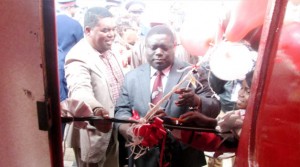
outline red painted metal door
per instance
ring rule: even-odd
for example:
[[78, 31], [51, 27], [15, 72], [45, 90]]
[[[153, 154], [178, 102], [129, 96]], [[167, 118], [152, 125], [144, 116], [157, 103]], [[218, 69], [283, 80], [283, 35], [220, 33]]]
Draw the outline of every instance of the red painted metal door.
[[[280, 167], [284, 166], [293, 167], [299, 166], [300, 160], [300, 83], [300, 64], [295, 59], [277, 52], [277, 46], [279, 39], [286, 7], [287, 0], [269, 0], [269, 8], [265, 19], [265, 23], [261, 40], [259, 52], [259, 57], [252, 87], [252, 95], [248, 106], [242, 133], [237, 154], [235, 166], [240, 167], [248, 166], [271, 167]], [[300, 40], [300, 35], [297, 39]]]
[[[50, 0], [2, 0], [0, 3], [0, 25], [1, 29], [0, 34], [0, 73], [1, 77], [0, 86], [0, 111], [1, 119], [0, 124], [1, 128], [0, 132], [1, 136], [0, 143], [0, 166], [5, 167], [20, 167], [24, 166], [33, 167], [63, 167], [60, 129], [60, 125], [58, 91], [58, 85], [56, 67], [57, 62], [56, 57], [56, 47], [54, 13], [54, 1]], [[49, 116], [39, 122], [38, 118], [37, 105], [38, 100], [42, 104], [40, 109], [41, 113]], [[39, 130], [40, 124], [44, 124], [45, 131]]]

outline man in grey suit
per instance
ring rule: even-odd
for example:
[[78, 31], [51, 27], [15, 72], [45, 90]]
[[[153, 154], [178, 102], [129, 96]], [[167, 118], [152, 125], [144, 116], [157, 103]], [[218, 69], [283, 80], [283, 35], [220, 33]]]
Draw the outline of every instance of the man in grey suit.
[[[188, 70], [183, 72], [177, 71], [183, 69], [190, 65], [190, 64], [177, 60], [174, 55], [175, 51], [175, 40], [172, 32], [166, 25], [159, 25], [151, 28], [145, 39], [145, 53], [148, 63], [140, 66], [127, 74], [124, 79], [124, 83], [122, 87], [120, 96], [115, 107], [115, 117], [121, 119], [129, 119], [132, 115], [132, 110], [136, 110], [140, 117], [144, 117], [149, 109], [149, 104], [153, 95], [151, 95], [152, 90], [157, 71], [162, 72], [162, 85], [163, 95], [165, 95], [172, 90], [173, 87], [180, 82], [187, 73]], [[198, 80], [202, 85], [198, 84], [196, 88], [190, 88], [186, 89], [188, 83], [186, 82], [182, 84], [181, 88], [177, 90], [171, 97], [160, 106], [165, 112], [159, 112], [158, 116], [166, 115], [177, 118], [182, 114], [187, 112], [192, 108], [195, 112], [200, 112], [210, 117], [215, 117], [219, 114], [220, 108], [220, 102], [214, 97], [212, 92], [208, 85], [206, 74], [202, 68], [199, 68], [198, 73]], [[203, 153], [196, 150], [181, 143], [177, 142], [178, 147], [174, 148], [171, 152], [172, 153], [171, 166], [186, 167], [197, 167], [205, 165], [206, 163]], [[155, 167], [159, 166], [159, 148], [155, 147], [150, 149], [147, 153], [138, 159], [134, 160], [134, 164], [138, 167]], [[116, 126], [120, 133], [129, 141], [130, 137], [127, 132], [131, 125], [129, 124], [117, 124]]]

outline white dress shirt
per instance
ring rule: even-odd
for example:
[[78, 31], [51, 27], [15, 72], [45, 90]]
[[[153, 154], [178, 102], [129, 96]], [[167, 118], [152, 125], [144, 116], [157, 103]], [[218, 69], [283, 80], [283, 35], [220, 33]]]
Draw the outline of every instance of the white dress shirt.
[[[162, 78], [162, 82], [163, 90], [164, 92], [165, 88], [168, 78], [170, 72], [171, 66], [168, 67], [162, 71], [163, 75], [161, 76]], [[154, 82], [155, 81], [157, 74], [156, 76], [156, 72], [159, 70], [152, 68], [154, 67], [151, 67], [150, 74], [150, 91], [151, 93], [153, 88]]]

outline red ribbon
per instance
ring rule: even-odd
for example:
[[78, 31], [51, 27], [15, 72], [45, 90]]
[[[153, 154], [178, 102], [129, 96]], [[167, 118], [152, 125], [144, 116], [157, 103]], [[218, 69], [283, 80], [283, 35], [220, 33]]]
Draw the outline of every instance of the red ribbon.
[[131, 119], [138, 120], [140, 119], [140, 117], [137, 111], [136, 110], [132, 110], [132, 115]]
[[[155, 117], [152, 123], [147, 123], [133, 129], [133, 131], [134, 135], [142, 138], [142, 142], [140, 144], [141, 146], [148, 147], [152, 147], [158, 145], [161, 140], [162, 140], [162, 146], [160, 156], [160, 162], [159, 160], [160, 167], [167, 167], [170, 165], [167, 161], [167, 163], [163, 163], [164, 147], [165, 146], [166, 136], [167, 132], [165, 130], [163, 126], [163, 120], [157, 117]], [[138, 120], [141, 118], [136, 110], [132, 110], [132, 115], [131, 119]]]
[[150, 125], [149, 123], [139, 126], [141, 127], [135, 128], [133, 130], [134, 135], [135, 135], [142, 138], [143, 139], [140, 145], [147, 147], [152, 147], [156, 145], [158, 145], [159, 141], [165, 136], [166, 136], [166, 132], [163, 126], [163, 120], [157, 117], [155, 117], [153, 122]]
[[196, 65], [192, 65], [192, 69], [198, 69], [199, 67], [197, 64]]

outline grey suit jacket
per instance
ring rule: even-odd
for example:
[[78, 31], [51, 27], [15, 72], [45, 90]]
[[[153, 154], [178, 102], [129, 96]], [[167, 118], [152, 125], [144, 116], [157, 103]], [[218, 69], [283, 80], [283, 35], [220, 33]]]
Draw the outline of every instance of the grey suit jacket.
[[[121, 119], [127, 119], [132, 116], [132, 109], [138, 111], [140, 117], [144, 117], [149, 109], [150, 97], [150, 64], [143, 64], [126, 75], [119, 99], [118, 100], [115, 109], [115, 117]], [[203, 87], [198, 86], [194, 91], [201, 97], [202, 103], [202, 112], [206, 115], [211, 117], [215, 117], [219, 114], [220, 110], [220, 103], [217, 99], [212, 97], [213, 94], [210, 88], [209, 89], [206, 73], [201, 67], [198, 71], [199, 73], [199, 80]], [[188, 71], [182, 72], [177, 71], [178, 69], [182, 69], [190, 65], [184, 62], [181, 62], [176, 59], [170, 71], [167, 82], [164, 92], [164, 95], [171, 91], [174, 86], [179, 83], [181, 79], [185, 76]], [[205, 164], [205, 160], [202, 152], [199, 152], [190, 148], [185, 147], [186, 152], [182, 151], [179, 153], [187, 155], [184, 159], [182, 155], [181, 161], [185, 161], [185, 166], [193, 167], [200, 166]], [[165, 112], [172, 117], [178, 117], [182, 114], [188, 111], [188, 107], [179, 107], [175, 105], [175, 101], [179, 98], [177, 94], [172, 94], [169, 100], [162, 104], [161, 108], [165, 108]], [[141, 165], [136, 164], [137, 166], [141, 166], [145, 167], [145, 165], [150, 167], [157, 166], [157, 159], [159, 154], [154, 154], [157, 158], [155, 159], [149, 160], [150, 157], [146, 155], [144, 160], [143, 157], [140, 158], [142, 163]], [[184, 82], [181, 86], [183, 88], [187, 87], [188, 82]], [[120, 124], [116, 124], [117, 129]], [[182, 165], [178, 165], [182, 167]]]
[[[125, 77], [124, 83], [115, 110], [115, 117], [118, 118], [126, 119], [132, 116], [131, 112], [133, 109], [139, 112], [141, 117], [145, 116], [149, 109], [150, 97], [150, 64], [144, 64], [139, 67], [128, 73]], [[212, 117], [216, 117], [220, 111], [220, 104], [217, 99], [212, 97], [213, 94], [211, 90], [208, 85], [207, 77], [204, 69], [200, 68], [199, 71], [200, 76], [199, 79], [200, 83], [203, 85], [203, 89], [199, 86], [195, 89], [195, 93], [201, 97], [202, 103], [202, 113], [208, 116]], [[174, 86], [179, 83], [181, 79], [185, 76], [188, 71], [182, 72], [178, 72], [177, 69], [182, 69], [190, 65], [184, 62], [181, 62], [176, 59], [170, 71], [167, 83], [164, 91], [164, 95], [171, 91]], [[188, 107], [180, 107], [176, 106], [174, 102], [178, 99], [178, 94], [173, 94], [168, 101], [167, 101], [160, 107], [165, 108], [167, 115], [174, 117], [178, 117], [182, 114], [188, 111]], [[184, 88], [187, 86], [188, 82], [184, 82], [181, 87]]]

